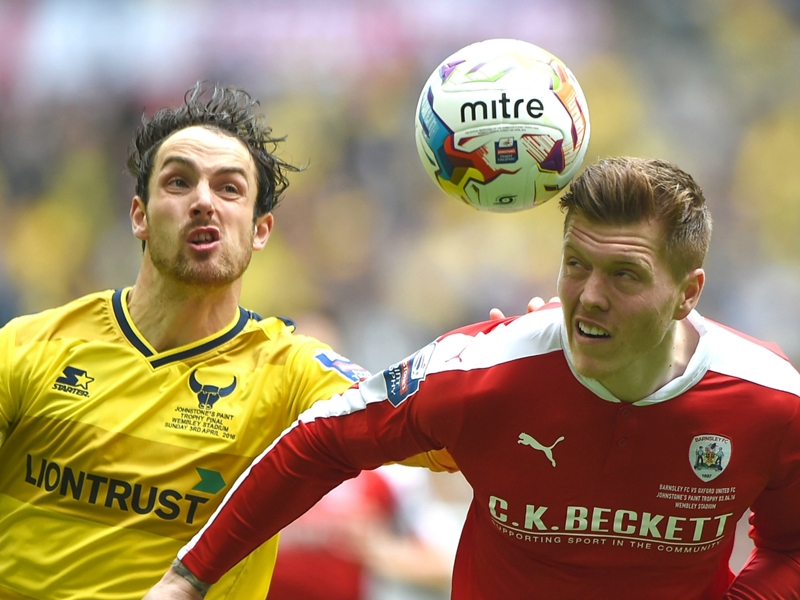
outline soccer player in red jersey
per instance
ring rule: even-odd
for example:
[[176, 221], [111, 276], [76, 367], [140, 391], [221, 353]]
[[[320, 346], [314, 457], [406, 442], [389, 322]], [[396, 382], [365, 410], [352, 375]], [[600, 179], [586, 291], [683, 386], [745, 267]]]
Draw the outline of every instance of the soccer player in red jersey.
[[[224, 573], [341, 482], [366, 469], [433, 449], [447, 448], [474, 491], [454, 567], [452, 593], [454, 600], [533, 599], [759, 600], [800, 598], [800, 375], [778, 350], [700, 316], [695, 309], [705, 283], [703, 264], [712, 228], [703, 194], [691, 176], [666, 161], [613, 157], [586, 168], [560, 202], [566, 213], [558, 291], [561, 304], [515, 318], [475, 324], [448, 333], [401, 362], [310, 409], [250, 466], [203, 529], [179, 552], [178, 559], [146, 600], [199, 598]], [[750, 508], [754, 552], [735, 579], [728, 565], [737, 520]]]

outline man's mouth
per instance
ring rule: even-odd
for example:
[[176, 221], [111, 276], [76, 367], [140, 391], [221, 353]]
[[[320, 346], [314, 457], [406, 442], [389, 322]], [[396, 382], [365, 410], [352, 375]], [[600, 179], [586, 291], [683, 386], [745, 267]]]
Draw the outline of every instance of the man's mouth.
[[577, 324], [577, 327], [580, 333], [584, 336], [597, 339], [602, 338], [607, 338], [611, 337], [609, 333], [602, 329], [596, 326], [590, 325], [579, 321]]
[[219, 233], [214, 229], [202, 229], [194, 232], [189, 241], [192, 245], [201, 246], [215, 242], [219, 240]]

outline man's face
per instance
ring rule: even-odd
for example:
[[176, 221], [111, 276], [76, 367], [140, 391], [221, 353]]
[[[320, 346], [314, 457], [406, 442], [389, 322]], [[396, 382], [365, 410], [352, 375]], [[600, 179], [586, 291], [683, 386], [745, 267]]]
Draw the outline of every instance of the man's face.
[[253, 250], [264, 246], [272, 224], [272, 214], [264, 215], [254, 224], [253, 219], [257, 185], [255, 164], [245, 145], [234, 137], [201, 127], [190, 127], [176, 132], [164, 141], [156, 155], [149, 185], [150, 198], [146, 210], [139, 199], [134, 199], [132, 215], [136, 237], [147, 241], [147, 251], [154, 266], [162, 276], [185, 284], [212, 287], [224, 286], [240, 278], [249, 264]]
[[578, 214], [572, 218], [565, 233], [558, 287], [564, 313], [569, 345], [576, 370], [582, 375], [599, 381], [612, 392], [631, 389], [631, 384], [659, 376], [672, 356], [674, 336], [668, 335], [674, 328], [675, 321], [686, 316], [694, 303], [686, 304], [686, 281], [677, 281], [666, 262], [662, 230], [659, 225], [649, 221], [626, 225], [595, 224]]

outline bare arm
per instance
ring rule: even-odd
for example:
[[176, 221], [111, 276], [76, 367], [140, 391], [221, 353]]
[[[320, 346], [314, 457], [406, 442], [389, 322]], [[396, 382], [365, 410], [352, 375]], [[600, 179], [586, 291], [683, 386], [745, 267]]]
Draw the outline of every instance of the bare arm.
[[144, 600], [203, 600], [210, 586], [196, 578], [177, 558], [170, 568], [156, 585], [145, 595]]

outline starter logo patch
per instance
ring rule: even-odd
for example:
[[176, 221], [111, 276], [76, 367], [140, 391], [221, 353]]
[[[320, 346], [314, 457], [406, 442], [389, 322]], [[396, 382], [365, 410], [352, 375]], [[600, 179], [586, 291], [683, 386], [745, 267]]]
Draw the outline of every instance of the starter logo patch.
[[94, 377], [89, 376], [86, 370], [70, 366], [66, 366], [63, 370], [62, 375], [54, 382], [53, 389], [84, 397], [89, 397], [89, 384], [95, 381]]

